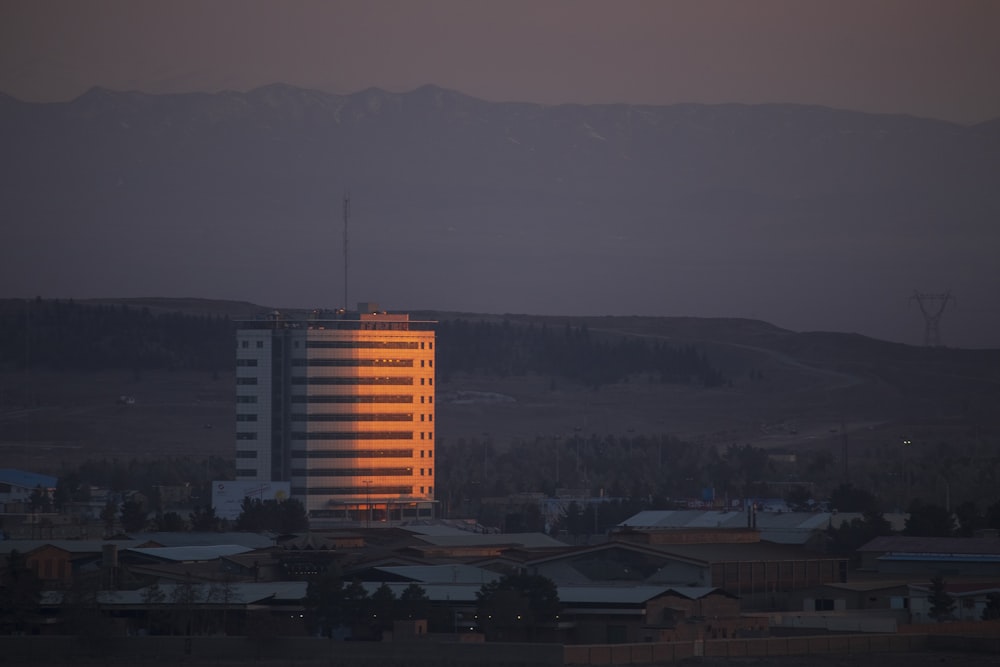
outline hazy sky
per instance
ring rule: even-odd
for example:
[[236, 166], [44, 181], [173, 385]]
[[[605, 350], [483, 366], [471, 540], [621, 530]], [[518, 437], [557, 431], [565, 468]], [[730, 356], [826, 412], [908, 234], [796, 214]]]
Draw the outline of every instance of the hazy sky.
[[243, 90], [278, 81], [347, 94], [371, 86], [402, 92], [430, 82], [490, 100], [560, 103], [794, 102], [976, 122], [1000, 116], [1000, 2], [993, 0], [691, 0], [531, 0], [293, 1], [239, 0], [0, 0], [0, 90], [29, 101], [66, 100], [94, 85], [151, 92]]

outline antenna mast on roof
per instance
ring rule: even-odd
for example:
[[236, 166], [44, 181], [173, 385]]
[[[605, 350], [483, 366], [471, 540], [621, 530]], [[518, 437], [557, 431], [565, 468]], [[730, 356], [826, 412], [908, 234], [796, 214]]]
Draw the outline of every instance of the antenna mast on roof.
[[343, 200], [343, 252], [344, 256], [343, 260], [344, 270], [344, 299], [343, 306], [345, 311], [349, 309], [348, 294], [349, 245], [348, 238], [348, 225], [350, 214], [350, 191], [346, 189]]

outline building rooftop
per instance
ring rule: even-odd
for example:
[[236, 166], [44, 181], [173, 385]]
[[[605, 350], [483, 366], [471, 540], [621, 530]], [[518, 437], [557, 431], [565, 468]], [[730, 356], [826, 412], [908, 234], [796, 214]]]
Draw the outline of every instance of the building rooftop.
[[913, 556], [920, 555], [925, 556], [929, 555], [940, 556], [946, 555], [953, 556], [961, 555], [1000, 556], [1000, 538], [926, 537], [900, 536], [884, 536], [875, 538], [858, 549], [859, 552], [879, 552]]
[[39, 486], [45, 489], [53, 488], [57, 485], [58, 481], [57, 477], [14, 469], [9, 469], [5, 468], [0, 470], [0, 483], [6, 484], [23, 488], [33, 489]]

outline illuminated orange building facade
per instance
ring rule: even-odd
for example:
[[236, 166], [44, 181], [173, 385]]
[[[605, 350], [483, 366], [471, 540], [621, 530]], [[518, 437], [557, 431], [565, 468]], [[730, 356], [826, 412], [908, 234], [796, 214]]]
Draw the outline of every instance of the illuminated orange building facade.
[[311, 520], [393, 522], [433, 515], [435, 475], [434, 322], [412, 321], [407, 315], [385, 313], [372, 304], [361, 304], [358, 312], [315, 313], [297, 319], [276, 313], [265, 319], [239, 323], [237, 332], [236, 391], [236, 480], [289, 482], [292, 497], [302, 500]]

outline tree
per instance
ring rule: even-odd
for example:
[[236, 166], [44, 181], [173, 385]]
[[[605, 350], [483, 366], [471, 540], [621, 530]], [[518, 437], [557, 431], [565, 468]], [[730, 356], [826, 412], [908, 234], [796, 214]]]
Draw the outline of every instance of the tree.
[[524, 637], [528, 639], [533, 638], [537, 625], [555, 622], [560, 610], [560, 605], [557, 588], [553, 581], [541, 575], [509, 574], [483, 586], [477, 594], [477, 611], [480, 623], [489, 638], [508, 640]]
[[339, 575], [331, 571], [314, 578], [308, 582], [304, 603], [308, 612], [305, 619], [307, 628], [311, 634], [326, 637], [332, 637], [334, 630], [343, 623], [343, 609], [342, 605], [343, 591], [343, 584]]
[[430, 600], [425, 591], [419, 584], [411, 583], [401, 592], [399, 600], [399, 618], [414, 619], [427, 618], [430, 610]]
[[101, 511], [100, 517], [104, 524], [105, 528], [105, 535], [109, 537], [115, 534], [116, 521], [119, 509], [116, 500], [110, 495], [104, 507]]
[[857, 557], [856, 551], [862, 546], [876, 537], [892, 534], [891, 525], [884, 517], [882, 513], [877, 511], [866, 511], [861, 518], [853, 518], [848, 522], [844, 522], [836, 529], [831, 528], [828, 532], [830, 540], [829, 548], [832, 553]]
[[174, 586], [171, 596], [171, 608], [174, 629], [183, 635], [198, 634], [200, 630], [197, 605], [201, 599], [201, 593], [200, 586], [194, 583], [189, 573], [184, 580]]
[[47, 489], [44, 489], [40, 484], [31, 491], [29, 498], [29, 505], [32, 512], [41, 512], [46, 513], [52, 511], [52, 500]]
[[371, 624], [374, 631], [379, 634], [384, 630], [391, 630], [393, 622], [398, 616], [400, 611], [395, 593], [384, 581], [379, 588], [371, 595], [370, 602]]
[[157, 530], [165, 532], [182, 532], [187, 528], [183, 518], [176, 512], [171, 511], [163, 514], [157, 518]]
[[879, 505], [877, 497], [867, 490], [858, 488], [849, 483], [843, 483], [831, 492], [830, 501], [831, 507], [840, 512], [879, 512]]
[[166, 600], [166, 596], [159, 584], [154, 582], [153, 584], [143, 589], [141, 598], [147, 611], [146, 626], [146, 631], [147, 635], [153, 635], [160, 626], [165, 623], [166, 615], [163, 606]]
[[0, 627], [6, 632], [17, 634], [23, 633], [27, 628], [27, 621], [38, 612], [41, 596], [41, 583], [27, 564], [24, 554], [15, 549], [8, 554], [6, 567], [0, 575]]
[[795, 485], [788, 489], [785, 496], [785, 500], [792, 511], [809, 511], [811, 507], [812, 494], [809, 488], [803, 485]]
[[283, 500], [262, 500], [258, 498], [245, 497], [241, 504], [241, 512], [236, 522], [236, 530], [257, 532], [267, 530], [278, 532], [283, 534], [296, 532], [308, 528], [308, 518], [303, 503], [297, 499], [291, 498]]
[[953, 597], [946, 592], [946, 585], [941, 575], [931, 578], [931, 587], [928, 599], [931, 606], [929, 614], [939, 622], [941, 622], [952, 615], [955, 605], [955, 601]]
[[984, 608], [982, 614], [982, 620], [995, 620], [1000, 619], [1000, 593], [995, 592], [987, 593], [987, 603]]
[[209, 505], [207, 506], [196, 507], [194, 511], [190, 513], [189, 518], [193, 532], [210, 532], [219, 530], [220, 520], [215, 514], [214, 508]]
[[143, 530], [146, 525], [146, 513], [144, 505], [141, 501], [134, 499], [129, 499], [122, 504], [120, 515], [121, 523], [124, 530], [128, 532], [137, 532]]
[[566, 531], [573, 537], [577, 537], [586, 532], [583, 520], [583, 513], [578, 503], [574, 499], [565, 509], [561, 518]]
[[94, 656], [107, 654], [114, 632], [114, 621], [102, 613], [99, 603], [100, 589], [100, 577], [96, 574], [76, 576], [70, 587], [63, 595], [60, 613], [66, 620], [66, 625], [76, 637], [86, 652]]
[[943, 507], [923, 503], [918, 499], [912, 502], [909, 511], [909, 515], [905, 521], [903, 534], [908, 536], [929, 537], [948, 537], [953, 535], [955, 527], [952, 515]]
[[975, 501], [970, 500], [962, 503], [955, 508], [955, 516], [958, 522], [959, 527], [956, 532], [958, 536], [965, 537], [972, 537], [976, 531], [985, 528], [987, 524], [987, 517], [981, 513]]

